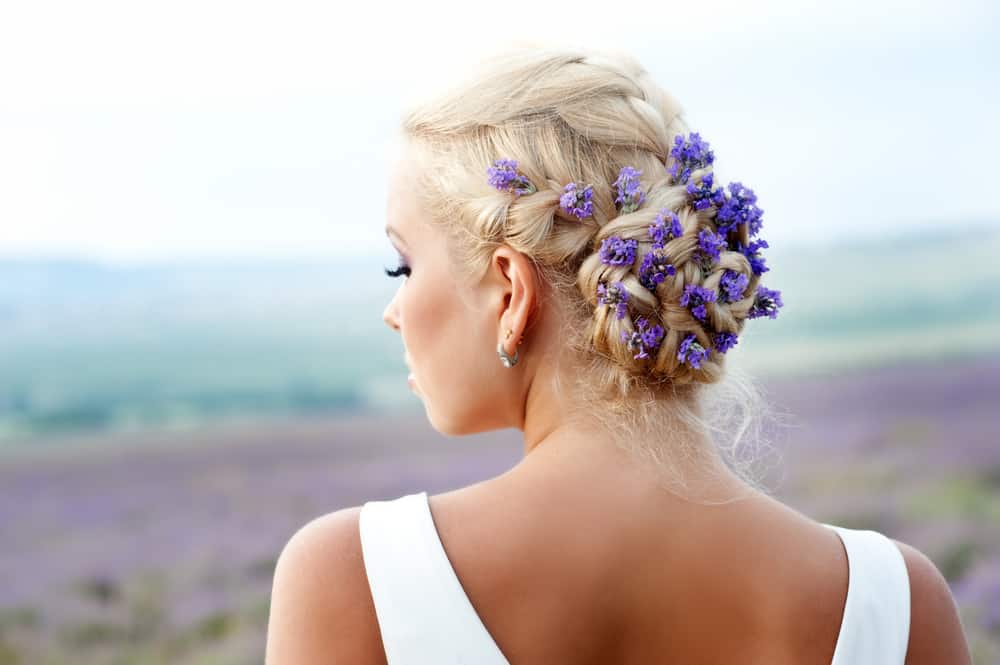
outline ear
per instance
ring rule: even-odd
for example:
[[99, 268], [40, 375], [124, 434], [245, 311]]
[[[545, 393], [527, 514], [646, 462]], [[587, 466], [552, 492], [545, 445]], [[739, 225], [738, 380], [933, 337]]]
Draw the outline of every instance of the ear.
[[[500, 305], [497, 315], [497, 340], [509, 354], [513, 355], [527, 328], [538, 303], [541, 282], [536, 266], [528, 256], [505, 244], [498, 247], [491, 256], [490, 271], [491, 277], [500, 293], [499, 301]], [[505, 335], [508, 328], [512, 331], [510, 336]]]

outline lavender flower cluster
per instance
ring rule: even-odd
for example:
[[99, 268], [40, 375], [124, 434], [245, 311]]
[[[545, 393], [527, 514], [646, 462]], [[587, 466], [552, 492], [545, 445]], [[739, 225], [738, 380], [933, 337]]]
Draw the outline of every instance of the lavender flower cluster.
[[640, 283], [649, 290], [654, 291], [657, 285], [663, 281], [667, 276], [672, 276], [676, 274], [676, 270], [674, 266], [669, 263], [669, 258], [662, 248], [655, 248], [645, 255], [641, 264], [639, 274]]
[[698, 168], [704, 168], [712, 164], [714, 160], [714, 155], [707, 142], [703, 141], [698, 132], [692, 132], [686, 139], [681, 135], [675, 136], [674, 145], [669, 154], [676, 161], [667, 169], [675, 183], [687, 183], [692, 171]]
[[599, 252], [600, 260], [607, 265], [618, 266], [628, 266], [633, 265], [638, 242], [634, 239], [623, 239], [618, 236], [609, 236], [603, 240]]
[[[652, 240], [652, 247], [656, 249], [664, 247], [667, 241], [674, 238], [678, 238], [684, 233], [678, 216], [667, 208], [662, 208], [657, 214], [649, 228], [649, 234]], [[668, 216], [670, 219], [669, 224], [667, 220]]]
[[614, 184], [617, 190], [617, 195], [615, 199], [616, 204], [620, 204], [620, 213], [625, 214], [633, 212], [639, 208], [645, 200], [645, 192], [641, 190], [640, 186], [639, 177], [643, 171], [637, 170], [630, 166], [625, 166], [620, 170], [619, 175]]
[[702, 362], [708, 359], [709, 354], [709, 350], [704, 348], [697, 340], [696, 336], [692, 333], [688, 333], [682, 341], [678, 349], [677, 359], [688, 364], [695, 369], [700, 368]]
[[717, 333], [713, 336], [713, 344], [716, 350], [721, 353], [724, 353], [737, 344], [738, 339], [736, 334], [725, 332]]
[[593, 190], [592, 184], [581, 188], [576, 182], [572, 182], [565, 185], [564, 192], [560, 198], [560, 205], [563, 210], [581, 220], [591, 216], [593, 213], [593, 204], [592, 202]]
[[511, 192], [517, 196], [534, 193], [537, 188], [522, 174], [517, 173], [518, 161], [511, 159], [499, 159], [494, 161], [493, 166], [487, 169], [489, 184], [498, 190]]
[[698, 184], [691, 182], [688, 183], [686, 188], [692, 207], [696, 210], [701, 210], [709, 207], [713, 205], [722, 206], [725, 202], [725, 191], [721, 188], [713, 187], [714, 177], [714, 173], [707, 173], [699, 180]]
[[[711, 171], [691, 181], [692, 173], [713, 165], [715, 156], [708, 143], [696, 131], [686, 135], [675, 136], [667, 171], [673, 184], [684, 184], [690, 206], [696, 211], [715, 207], [716, 230], [702, 229], [698, 234], [698, 245], [692, 255], [706, 273], [720, 261], [722, 251], [737, 251], [745, 256], [755, 277], [769, 270], [761, 253], [769, 244], [763, 239], [750, 240], [745, 247], [740, 240], [730, 237], [744, 225], [751, 238], [761, 231], [763, 210], [757, 206], [757, 195], [739, 182], [730, 182], [726, 188], [716, 186]], [[677, 214], [667, 208], [661, 208], [648, 228], [651, 250], [644, 255], [638, 273], [640, 284], [652, 291], [669, 276], [677, 275], [677, 271], [665, 249], [667, 242], [682, 236], [684, 231]], [[686, 284], [680, 302], [700, 322], [707, 323], [707, 305], [712, 302], [733, 303], [745, 298], [750, 277], [726, 268], [717, 291], [693, 284]], [[679, 346], [677, 359], [697, 370], [708, 359], [711, 349], [723, 354], [737, 344], [737, 334], [725, 332], [711, 332], [712, 349], [705, 348], [694, 334], [688, 334]], [[647, 199], [640, 182], [641, 171], [624, 165], [614, 183], [616, 191], [615, 203], [621, 215], [637, 211]], [[517, 172], [517, 160], [499, 158], [488, 171], [488, 182], [497, 189], [518, 195], [534, 193], [537, 189], [524, 175]], [[636, 321], [637, 331], [622, 333], [622, 339], [635, 354], [635, 359], [646, 358], [659, 346], [665, 334], [663, 328], [640, 316]], [[558, 203], [564, 212], [581, 220], [593, 216], [593, 185], [571, 182], [565, 185]], [[603, 240], [598, 251], [601, 262], [610, 266], [634, 266], [638, 240], [614, 235]], [[626, 317], [629, 294], [621, 281], [609, 285], [602, 280], [596, 290], [599, 305], [614, 306], [617, 320]], [[748, 318], [775, 317], [783, 305], [780, 292], [758, 285]]]
[[714, 173], [706, 173], [696, 182], [688, 182], [691, 172], [696, 169], [704, 168], [713, 163], [714, 155], [709, 146], [708, 142], [703, 140], [698, 133], [692, 131], [686, 139], [680, 135], [675, 138], [675, 145], [670, 154], [676, 161], [667, 169], [674, 184], [685, 184], [690, 204], [698, 211], [714, 205], [718, 208], [715, 217], [718, 230], [724, 236], [741, 225], [746, 224], [750, 237], [755, 235], [761, 230], [763, 210], [756, 206], [757, 198], [753, 190], [738, 182], [731, 182], [726, 189], [714, 186]]
[[760, 285], [757, 290], [754, 303], [748, 313], [750, 319], [766, 316], [772, 319], [777, 318], [777, 311], [783, 304], [781, 298], [780, 291], [772, 290]]
[[656, 351], [665, 335], [664, 329], [658, 325], [653, 325], [644, 317], [639, 317], [636, 321], [637, 330], [631, 332], [623, 330], [621, 336], [621, 340], [626, 343], [629, 350], [635, 352], [634, 359], [648, 358], [650, 353]]
[[712, 267], [721, 257], [721, 251], [728, 249], [728, 244], [726, 238], [722, 235], [706, 228], [701, 230], [698, 235], [699, 240], [697, 253], [697, 257], [704, 272], [710, 271]]
[[720, 294], [721, 302], [735, 302], [743, 298], [745, 290], [749, 284], [749, 277], [741, 273], [726, 269], [720, 281], [720, 285], [721, 289]]
[[741, 224], [747, 224], [750, 236], [756, 235], [760, 230], [762, 223], [761, 219], [763, 210], [756, 206], [757, 198], [753, 190], [746, 188], [739, 182], [732, 182], [728, 186], [731, 196], [726, 198], [716, 214], [717, 227], [721, 233], [727, 234]]
[[603, 282], [599, 283], [597, 288], [598, 298], [598, 303], [603, 305], [614, 306], [616, 309], [615, 315], [617, 320], [623, 319], [627, 312], [628, 292], [623, 282], [617, 281], [609, 286]]
[[690, 309], [695, 318], [705, 323], [707, 316], [706, 304], [711, 302], [715, 302], [719, 294], [714, 290], [694, 284], [687, 284], [679, 301], [681, 305]]
[[753, 273], [758, 276], [769, 270], [765, 263], [765, 259], [759, 253], [760, 249], [769, 247], [768, 243], [762, 239], [758, 239], [749, 242], [748, 246], [744, 247], [741, 243], [737, 241], [733, 249], [742, 253], [748, 259]]
[[[731, 247], [728, 237], [745, 224], [749, 236], [753, 237], [761, 231], [763, 210], [757, 206], [757, 198], [753, 190], [738, 182], [732, 182], [725, 188], [715, 186], [713, 172], [706, 173], [695, 182], [689, 181], [693, 171], [711, 166], [715, 157], [709, 145], [698, 133], [692, 132], [686, 137], [680, 135], [675, 137], [674, 146], [670, 153], [674, 161], [667, 170], [674, 184], [685, 184], [689, 203], [695, 210], [703, 210], [715, 205], [716, 233], [706, 229], [699, 232], [699, 243], [695, 254], [703, 269], [710, 269], [720, 258], [721, 250], [738, 251], [746, 257], [754, 275], [759, 276], [768, 270], [760, 250], [769, 246], [764, 239], [751, 240], [745, 247], [739, 240], [734, 240]], [[748, 276], [726, 269], [720, 282], [718, 292], [693, 285], [686, 285], [680, 304], [691, 308], [693, 315], [703, 322], [706, 317], [706, 302], [735, 302], [744, 298], [750, 280]], [[780, 292], [758, 285], [748, 318], [768, 317], [774, 319], [782, 304]], [[709, 350], [703, 348], [693, 335], [688, 335], [680, 346], [677, 359], [697, 369], [708, 356]], [[711, 339], [714, 350], [724, 353], [737, 344], [737, 337], [734, 333], [715, 332]]]

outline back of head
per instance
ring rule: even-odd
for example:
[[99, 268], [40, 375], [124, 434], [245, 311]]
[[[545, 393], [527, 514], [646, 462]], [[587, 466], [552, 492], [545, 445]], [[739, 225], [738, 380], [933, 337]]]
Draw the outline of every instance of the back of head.
[[[402, 124], [403, 135], [421, 160], [419, 191], [432, 220], [446, 231], [458, 273], [472, 280], [486, 268], [493, 249], [503, 242], [531, 257], [548, 289], [548, 303], [564, 316], [562, 345], [577, 367], [573, 401], [602, 420], [624, 442], [635, 440], [637, 432], [660, 431], [677, 419], [702, 429], [719, 429], [704, 416], [702, 387], [723, 381], [726, 352], [735, 345], [748, 319], [776, 315], [781, 295], [760, 285], [766, 267], [760, 252], [768, 243], [751, 239], [762, 227], [753, 191], [733, 182], [726, 189], [713, 182], [714, 154], [705, 140], [687, 127], [680, 104], [653, 81], [641, 65], [627, 54], [527, 46], [497, 54], [482, 62], [463, 83], [407, 111]], [[762, 404], [753, 385], [744, 377], [729, 383], [724, 392], [737, 402], [717, 411], [741, 411], [736, 442]]]

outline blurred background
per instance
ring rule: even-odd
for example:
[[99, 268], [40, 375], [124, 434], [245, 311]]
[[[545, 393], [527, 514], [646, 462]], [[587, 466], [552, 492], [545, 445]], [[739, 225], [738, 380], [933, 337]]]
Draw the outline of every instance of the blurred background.
[[403, 106], [491, 48], [516, 40], [558, 41], [631, 51], [684, 106], [691, 126], [713, 144], [718, 176], [753, 187], [764, 210], [768, 287], [781, 290], [785, 305], [778, 318], [750, 325], [727, 361], [758, 378], [782, 418], [763, 430], [769, 442], [768, 482], [776, 497], [817, 519], [854, 528], [874, 528], [928, 553], [952, 585], [978, 663], [1000, 659], [1000, 202], [993, 185], [1000, 146], [997, 8], [984, 1], [811, 3], [766, 0], [753, 3], [631, 3], [610, 13], [604, 5], [489, 7], [435, 1], [388, 6], [381, 3], [9, 3], [0, 8], [0, 665], [117, 663], [261, 664], [274, 563], [284, 543], [303, 523], [336, 509], [423, 490], [441, 492], [497, 475], [518, 461], [522, 445], [516, 429], [451, 440], [432, 430], [407, 382], [401, 340], [381, 319], [397, 283], [383, 275], [398, 259], [384, 235], [388, 144]]

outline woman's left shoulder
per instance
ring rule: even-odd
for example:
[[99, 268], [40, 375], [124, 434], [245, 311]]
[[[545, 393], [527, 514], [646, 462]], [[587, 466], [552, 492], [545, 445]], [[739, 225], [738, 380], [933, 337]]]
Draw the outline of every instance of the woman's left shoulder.
[[917, 548], [897, 540], [891, 539], [900, 551], [906, 566], [910, 591], [910, 638], [905, 665], [919, 665], [944, 662], [959, 663], [971, 663], [971, 657], [967, 640], [955, 600], [946, 579], [931, 559]]

